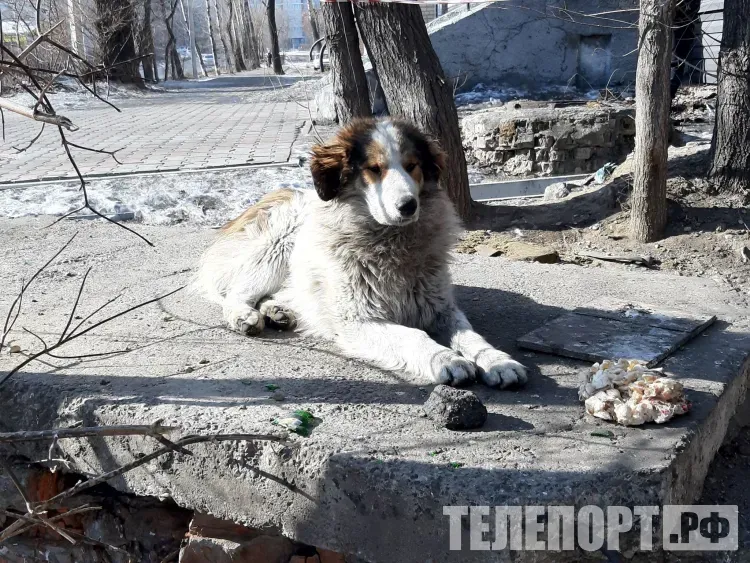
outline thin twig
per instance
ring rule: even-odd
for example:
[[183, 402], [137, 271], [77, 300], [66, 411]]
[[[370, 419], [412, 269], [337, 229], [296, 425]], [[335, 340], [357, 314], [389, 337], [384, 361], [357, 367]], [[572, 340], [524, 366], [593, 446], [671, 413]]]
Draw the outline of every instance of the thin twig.
[[[20, 306], [23, 295], [30, 285], [74, 240], [78, 233], [76, 232], [42, 267], [37, 270], [34, 274], [22, 287], [18, 295], [11, 305], [7, 315], [2, 334], [0, 338], [0, 350], [2, 350], [5, 340], [20, 314], [21, 307]], [[15, 310], [15, 317], [11, 320]], [[16, 309], [17, 304], [18, 308]]]
[[174, 443], [174, 447], [165, 447], [96, 477], [80, 483], [62, 492], [48, 500], [35, 506], [35, 511], [44, 510], [85, 490], [119, 476], [175, 450], [176, 447], [182, 447], [199, 443], [231, 441], [252, 441], [257, 440], [281, 443], [287, 443], [287, 437], [261, 434], [217, 434], [205, 436], [189, 436]]
[[163, 426], [158, 422], [151, 425], [130, 425], [65, 428], [37, 431], [23, 431], [7, 433], [0, 433], [0, 443], [28, 442], [33, 441], [45, 441], [49, 439], [63, 439], [89, 437], [120, 436], [136, 435], [159, 436], [178, 430], [178, 427], [170, 426]]
[[28, 357], [0, 379], [0, 386], [6, 382], [9, 378], [33, 361], [82, 336], [94, 329], [104, 324], [138, 309], [166, 298], [182, 290], [185, 287], [180, 287], [168, 293], [138, 304], [125, 310], [99, 321], [79, 332], [75, 333], [71, 332], [65, 339]]

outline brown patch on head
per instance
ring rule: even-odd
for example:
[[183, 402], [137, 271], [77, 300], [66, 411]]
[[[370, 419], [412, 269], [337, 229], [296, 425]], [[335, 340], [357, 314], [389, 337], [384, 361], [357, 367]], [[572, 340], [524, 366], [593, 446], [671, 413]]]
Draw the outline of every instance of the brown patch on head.
[[426, 184], [437, 184], [446, 165], [446, 155], [437, 142], [423, 133], [414, 125], [405, 121], [394, 122], [401, 135], [401, 142], [400, 151], [404, 168], [419, 185]]
[[361, 166], [363, 176], [368, 183], [376, 183], [380, 181], [387, 175], [389, 166], [388, 157], [385, 147], [375, 142], [369, 141], [364, 148], [364, 160]]
[[324, 201], [328, 201], [336, 197], [350, 181], [356, 171], [361, 170], [364, 164], [369, 158], [366, 152], [375, 123], [373, 119], [357, 119], [339, 130], [333, 138], [325, 143], [313, 146], [310, 167], [315, 188], [320, 198]]
[[265, 224], [268, 212], [273, 208], [290, 202], [294, 196], [294, 190], [287, 188], [283, 188], [264, 195], [258, 202], [243, 212], [240, 216], [224, 225], [221, 230], [223, 234], [231, 234], [241, 232], [249, 223], [256, 222]]

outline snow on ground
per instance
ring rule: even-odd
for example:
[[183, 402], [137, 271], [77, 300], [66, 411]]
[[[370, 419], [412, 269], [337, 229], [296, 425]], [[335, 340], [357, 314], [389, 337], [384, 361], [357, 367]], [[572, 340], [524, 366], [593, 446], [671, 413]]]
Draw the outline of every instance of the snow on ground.
[[549, 99], [585, 98], [595, 100], [600, 95], [598, 90], [582, 91], [570, 86], [551, 87], [536, 91], [532, 94], [525, 90], [511, 87], [501, 87], [489, 86], [479, 83], [470, 90], [456, 95], [455, 100], [457, 106], [463, 106], [477, 104], [501, 105], [511, 100], [528, 99], [542, 100]]
[[[87, 189], [92, 206], [100, 212], [109, 215], [134, 212], [136, 221], [148, 224], [166, 225], [185, 222], [210, 226], [219, 225], [236, 216], [266, 193], [283, 187], [312, 188], [312, 181], [307, 167], [286, 166], [205, 172], [147, 175], [92, 180]], [[0, 188], [0, 217], [17, 217], [43, 215], [62, 215], [80, 207], [83, 198], [77, 183], [68, 182]]]

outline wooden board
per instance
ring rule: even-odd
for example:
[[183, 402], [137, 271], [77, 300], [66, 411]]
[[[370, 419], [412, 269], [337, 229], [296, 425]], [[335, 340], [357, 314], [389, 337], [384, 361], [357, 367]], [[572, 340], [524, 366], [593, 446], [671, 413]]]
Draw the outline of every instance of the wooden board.
[[601, 299], [555, 319], [519, 339], [519, 347], [594, 362], [599, 362], [606, 359], [637, 359], [645, 362], [652, 368], [717, 320], [715, 316], [699, 314], [688, 311], [680, 311], [610, 299]]

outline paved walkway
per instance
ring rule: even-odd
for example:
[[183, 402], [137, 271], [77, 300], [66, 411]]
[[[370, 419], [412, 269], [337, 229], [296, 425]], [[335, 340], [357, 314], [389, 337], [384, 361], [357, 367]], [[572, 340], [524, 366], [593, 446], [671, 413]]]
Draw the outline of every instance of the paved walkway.
[[[122, 164], [118, 164], [108, 155], [73, 148], [75, 158], [84, 176], [166, 171], [250, 164], [265, 164], [286, 162], [301, 125], [308, 116], [306, 109], [296, 102], [284, 101], [258, 103], [242, 95], [245, 85], [240, 77], [236, 87], [226, 88], [231, 77], [222, 77], [213, 85], [211, 80], [194, 83], [184, 91], [149, 95], [137, 100], [131, 99], [122, 104], [120, 113], [95, 101], [88, 103], [85, 108], [57, 110], [79, 127], [78, 131], [66, 134], [71, 142], [100, 150], [119, 150], [117, 155]], [[12, 147], [23, 147], [39, 132], [40, 124], [5, 111], [5, 141], [0, 144], [0, 184], [49, 179], [75, 178], [75, 173], [65, 154], [55, 127], [47, 126], [40, 139], [27, 151], [19, 153]], [[248, 84], [247, 93], [257, 89]], [[278, 99], [285, 100], [281, 91]]]

